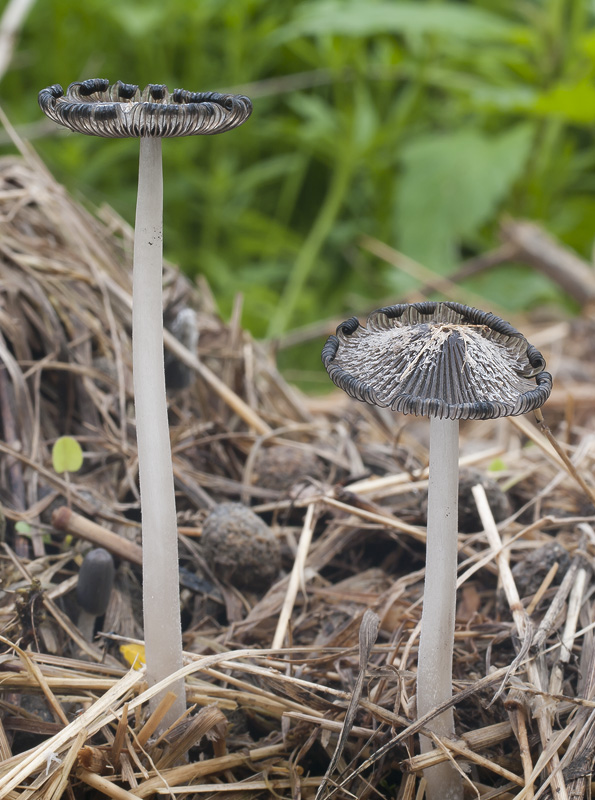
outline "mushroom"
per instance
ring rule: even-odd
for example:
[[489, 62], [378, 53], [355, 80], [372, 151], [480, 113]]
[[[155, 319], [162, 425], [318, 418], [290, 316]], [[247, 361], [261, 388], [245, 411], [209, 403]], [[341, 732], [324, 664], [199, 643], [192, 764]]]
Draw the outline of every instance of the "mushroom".
[[[552, 382], [543, 357], [515, 328], [493, 314], [452, 302], [428, 302], [384, 307], [371, 313], [364, 328], [355, 317], [339, 325], [336, 336], [330, 336], [322, 350], [322, 360], [333, 382], [355, 399], [404, 413], [430, 417], [430, 449], [425, 580], [417, 675], [417, 711], [420, 718], [452, 697], [452, 671], [457, 575], [458, 433], [459, 419], [487, 419], [522, 414], [540, 407], [550, 395]], [[462, 796], [461, 778], [449, 761], [425, 770], [428, 800], [459, 800]], [[455, 734], [452, 707], [432, 719], [425, 727], [440, 736], [451, 737]], [[421, 736], [422, 753], [432, 749], [432, 740]]]
[[[164, 372], [162, 286], [162, 179], [161, 138], [202, 134], [214, 134], [235, 128], [249, 118], [252, 108], [249, 98], [211, 92], [197, 94], [177, 88], [170, 94], [165, 86], [149, 84], [141, 93], [136, 85], [118, 82], [111, 86], [106, 79], [93, 79], [70, 84], [65, 95], [61, 86], [53, 85], [39, 92], [39, 104], [46, 115], [56, 122], [80, 133], [115, 138], [140, 137], [140, 158], [133, 261], [133, 301], [132, 326], [134, 387], [142, 520], [144, 628], [148, 682], [152, 686], [182, 667], [182, 647], [179, 596], [177, 530], [171, 450], [168, 427]], [[178, 698], [161, 724], [166, 727], [177, 719], [186, 709], [183, 678], [168, 686]], [[154, 709], [164, 694], [164, 690], [151, 701]]]
[[115, 568], [112, 555], [102, 547], [89, 550], [83, 560], [79, 573], [76, 592], [79, 608], [77, 626], [87, 641], [92, 641], [96, 619], [105, 614], [112, 592], [115, 574]]

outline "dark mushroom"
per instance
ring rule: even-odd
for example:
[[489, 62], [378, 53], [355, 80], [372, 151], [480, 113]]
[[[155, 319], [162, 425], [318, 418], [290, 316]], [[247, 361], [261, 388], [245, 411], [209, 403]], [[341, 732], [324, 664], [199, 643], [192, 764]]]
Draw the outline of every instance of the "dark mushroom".
[[[120, 82], [110, 85], [104, 78], [71, 83], [65, 95], [60, 85], [51, 86], [39, 92], [39, 103], [45, 114], [57, 123], [84, 134], [115, 138], [140, 137], [140, 160], [133, 263], [133, 367], [142, 521], [144, 630], [148, 681], [151, 686], [182, 667], [182, 647], [179, 600], [177, 533], [173, 475], [168, 425], [164, 373], [162, 291], [162, 175], [161, 138], [218, 133], [237, 127], [249, 117], [252, 107], [249, 98], [211, 92], [197, 93], [176, 89], [170, 94], [166, 86], [150, 84], [141, 92], [137, 86]], [[161, 724], [166, 728], [185, 711], [184, 681], [180, 680], [167, 686], [179, 696]], [[154, 708], [163, 696], [162, 692], [151, 701]]]
[[[199, 331], [197, 315], [193, 308], [183, 307], [178, 311], [170, 322], [165, 323], [166, 327], [184, 347], [192, 353], [196, 355], [199, 336]], [[176, 390], [185, 389], [190, 386], [195, 374], [187, 365], [183, 363], [172, 353], [169, 351], [165, 353], [165, 377], [167, 390]]]
[[[522, 414], [540, 407], [550, 395], [552, 382], [541, 354], [511, 325], [492, 314], [452, 302], [391, 305], [371, 313], [364, 328], [355, 317], [343, 323], [327, 341], [322, 352], [323, 363], [335, 384], [358, 400], [410, 414], [430, 417], [430, 448], [425, 585], [418, 660], [417, 707], [419, 718], [452, 696], [452, 669], [457, 575], [458, 423], [459, 419], [487, 419]], [[459, 775], [448, 762], [425, 771], [429, 800], [462, 799], [462, 783]], [[438, 735], [451, 737], [455, 734], [452, 708], [436, 717], [426, 726]], [[422, 752], [433, 748], [431, 740], [421, 736]]]
[[80, 630], [88, 641], [92, 641], [96, 619], [105, 614], [112, 592], [115, 574], [115, 569], [112, 555], [103, 548], [95, 548], [88, 551], [80, 568], [76, 592], [79, 608], [77, 624]]

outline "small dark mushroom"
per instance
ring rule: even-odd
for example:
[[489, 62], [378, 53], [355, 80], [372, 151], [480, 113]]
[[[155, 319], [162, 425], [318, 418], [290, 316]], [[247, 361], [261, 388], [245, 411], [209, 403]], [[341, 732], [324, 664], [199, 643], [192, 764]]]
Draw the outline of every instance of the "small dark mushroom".
[[[391, 305], [371, 313], [364, 328], [355, 317], [339, 325], [336, 336], [329, 337], [322, 351], [322, 360], [333, 382], [357, 400], [411, 414], [430, 417], [430, 444], [426, 571], [418, 662], [417, 707], [419, 718], [452, 696], [452, 671], [457, 575], [458, 419], [487, 419], [522, 414], [540, 407], [550, 395], [552, 382], [541, 354], [511, 325], [490, 313], [452, 302]], [[425, 771], [428, 800], [459, 800], [462, 796], [461, 778], [448, 762]], [[427, 726], [438, 735], [451, 737], [455, 734], [452, 709], [434, 718]], [[421, 736], [422, 752], [432, 749], [432, 740]]]
[[115, 569], [113, 558], [109, 552], [103, 548], [94, 548], [87, 553], [80, 568], [76, 592], [79, 608], [77, 625], [87, 640], [92, 642], [96, 619], [105, 614], [111, 595], [114, 583]]
[[[187, 307], [183, 307], [178, 311], [170, 322], [166, 323], [166, 327], [191, 353], [196, 354], [199, 338], [199, 333], [197, 315], [194, 309]], [[169, 351], [165, 353], [165, 374], [166, 386], [168, 390], [177, 390], [189, 388], [196, 374], [187, 365], [182, 363], [174, 354]]]

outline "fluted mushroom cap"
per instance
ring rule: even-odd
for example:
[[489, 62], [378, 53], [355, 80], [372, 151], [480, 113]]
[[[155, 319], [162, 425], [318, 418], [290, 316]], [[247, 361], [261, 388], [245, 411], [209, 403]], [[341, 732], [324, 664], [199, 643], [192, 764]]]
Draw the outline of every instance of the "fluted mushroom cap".
[[330, 336], [322, 350], [322, 360], [333, 382], [351, 396], [359, 400], [408, 414], [454, 419], [488, 419], [522, 414], [540, 407], [548, 399], [552, 386], [551, 375], [545, 371], [545, 360], [539, 351], [508, 323], [493, 314], [452, 302], [391, 305], [372, 312], [363, 328], [355, 316], [338, 326], [336, 336]]
[[248, 98], [240, 95], [227, 95], [213, 92], [195, 93], [177, 88], [170, 94], [166, 86], [150, 84], [141, 92], [138, 86], [117, 81], [113, 86], [106, 79], [92, 79], [70, 84], [65, 95], [61, 85], [54, 85], [42, 90], [37, 98], [44, 113], [55, 122], [83, 134], [114, 138], [143, 137], [170, 137], [196, 135], [210, 135], [233, 129], [243, 123], [251, 115], [252, 105]]

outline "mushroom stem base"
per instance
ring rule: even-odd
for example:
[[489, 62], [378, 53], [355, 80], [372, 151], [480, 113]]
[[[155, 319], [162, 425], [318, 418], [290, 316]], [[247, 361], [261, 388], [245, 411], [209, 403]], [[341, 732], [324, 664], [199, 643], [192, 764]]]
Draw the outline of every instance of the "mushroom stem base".
[[[418, 659], [417, 698], [418, 719], [452, 697], [452, 668], [456, 602], [458, 511], [458, 442], [459, 426], [457, 420], [430, 418], [430, 451], [425, 586]], [[460, 775], [448, 761], [424, 771], [427, 784], [426, 797], [430, 800], [462, 800], [463, 790]], [[454, 716], [451, 708], [432, 719], [426, 727], [437, 735], [454, 738]], [[420, 736], [421, 752], [427, 752], [434, 747], [431, 738]]]

